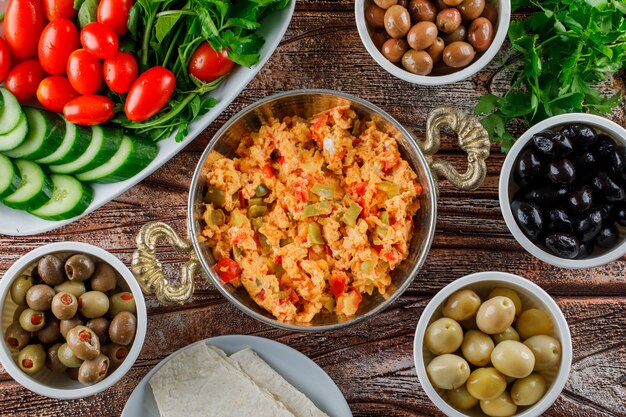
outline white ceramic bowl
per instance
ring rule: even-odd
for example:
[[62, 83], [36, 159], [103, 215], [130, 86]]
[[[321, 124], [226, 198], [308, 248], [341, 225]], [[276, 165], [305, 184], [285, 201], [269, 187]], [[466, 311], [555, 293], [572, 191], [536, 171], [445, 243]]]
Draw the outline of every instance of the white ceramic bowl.
[[419, 380], [424, 390], [433, 403], [444, 413], [450, 417], [474, 417], [485, 416], [479, 406], [467, 411], [460, 411], [449, 404], [442, 395], [443, 391], [435, 388], [431, 383], [426, 372], [426, 365], [435, 356], [426, 349], [423, 343], [425, 332], [430, 323], [442, 317], [441, 306], [450, 295], [461, 289], [473, 289], [484, 301], [493, 287], [505, 287], [515, 290], [521, 298], [524, 310], [530, 308], [538, 308], [548, 313], [554, 324], [551, 336], [559, 340], [561, 344], [562, 353], [560, 366], [556, 372], [549, 374], [542, 373], [548, 383], [548, 390], [539, 402], [531, 406], [519, 407], [515, 417], [535, 417], [540, 415], [552, 405], [559, 396], [567, 381], [571, 367], [572, 355], [572, 344], [570, 332], [566, 320], [556, 302], [540, 287], [528, 280], [519, 276], [502, 272], [491, 271], [472, 274], [458, 279], [445, 287], [434, 296], [423, 312], [417, 326], [414, 342], [414, 361]]
[[444, 75], [417, 75], [403, 69], [385, 58], [375, 45], [371, 38], [369, 30], [365, 18], [365, 6], [374, 0], [355, 0], [355, 16], [358, 32], [363, 43], [370, 54], [382, 68], [393, 75], [403, 80], [414, 84], [431, 86], [451, 84], [465, 79], [470, 77], [485, 67], [495, 56], [501, 48], [506, 38], [510, 21], [511, 5], [511, 0], [495, 0], [498, 5], [498, 24], [494, 27], [495, 35], [492, 44], [480, 57], [471, 64], [464, 68], [452, 73]]
[[[117, 258], [105, 250], [88, 244], [75, 242], [64, 242], [51, 244], [35, 249], [24, 256], [11, 266], [0, 281], [0, 327], [2, 331], [2, 338], [0, 342], [0, 360], [5, 369], [15, 380], [26, 388], [38, 394], [53, 398], [64, 399], [73, 399], [91, 396], [108, 388], [120, 380], [131, 368], [138, 356], [142, 348], [146, 334], [147, 318], [146, 306], [143, 295], [139, 286], [129, 269]], [[119, 273], [118, 284], [121, 288], [132, 292], [135, 299], [137, 310], [137, 328], [135, 338], [130, 347], [128, 355], [121, 365], [101, 381], [88, 387], [63, 375], [54, 374], [45, 367], [33, 376], [28, 375], [21, 370], [16, 363], [13, 355], [4, 339], [4, 333], [6, 329], [12, 322], [13, 313], [17, 307], [12, 301], [9, 292], [11, 284], [21, 274], [30, 272], [41, 257], [52, 253], [68, 254], [83, 253], [109, 264]]]
[[535, 244], [526, 237], [517, 224], [513, 216], [511, 208], [511, 202], [515, 193], [519, 189], [513, 178], [513, 170], [515, 162], [519, 154], [531, 140], [533, 135], [544, 130], [558, 130], [564, 125], [572, 123], [582, 123], [593, 127], [596, 131], [605, 133], [622, 144], [626, 146], [626, 129], [607, 119], [599, 116], [583, 113], [571, 113], [552, 117], [535, 125], [525, 132], [515, 143], [507, 155], [500, 174], [499, 185], [499, 202], [502, 213], [507, 226], [519, 244], [528, 252], [540, 260], [559, 267], [573, 269], [591, 268], [603, 265], [620, 258], [626, 254], [626, 230], [618, 226], [621, 242], [609, 250], [596, 248], [592, 256], [582, 259], [566, 259], [555, 256], [542, 247]]

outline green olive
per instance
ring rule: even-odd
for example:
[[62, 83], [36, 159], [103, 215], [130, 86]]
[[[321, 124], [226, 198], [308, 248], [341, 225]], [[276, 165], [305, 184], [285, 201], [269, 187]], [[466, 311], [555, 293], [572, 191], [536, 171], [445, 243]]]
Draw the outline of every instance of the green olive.
[[131, 312], [123, 311], [115, 315], [110, 324], [109, 329], [109, 338], [113, 343], [126, 346], [130, 344], [134, 338], [137, 325], [136, 317]]
[[75, 281], [71, 281], [67, 280], [61, 284], [54, 287], [54, 288], [57, 293], [61, 292], [65, 292], [69, 293], [73, 295], [77, 298], [86, 292], [86, 288], [84, 282]]
[[64, 365], [69, 368], [79, 368], [83, 361], [76, 356], [71, 349], [67, 343], [63, 343], [57, 350], [57, 356], [59, 361]]
[[434, 354], [438, 355], [455, 352], [461, 345], [463, 341], [463, 332], [460, 325], [456, 321], [449, 318], [441, 318], [430, 324], [426, 330], [424, 338], [424, 343], [427, 349]]
[[511, 398], [514, 404], [521, 406], [528, 406], [537, 403], [543, 396], [547, 390], [547, 384], [545, 380], [540, 374], [533, 373], [522, 379], [515, 381], [511, 389]]
[[104, 262], [96, 262], [94, 273], [90, 281], [91, 289], [95, 291], [99, 291], [105, 293], [114, 290], [117, 284], [117, 274], [114, 268], [108, 264]]
[[94, 331], [85, 326], [76, 326], [67, 333], [67, 344], [77, 358], [84, 360], [88, 360], [95, 359], [100, 353], [100, 343], [98, 338]]
[[78, 309], [78, 302], [76, 298], [73, 294], [66, 292], [58, 292], [53, 298], [51, 306], [52, 312], [56, 318], [62, 320], [66, 320], [70, 319], [75, 316]]
[[508, 392], [505, 391], [496, 398], [491, 400], [480, 400], [480, 408], [486, 415], [494, 417], [504, 417], [513, 416], [517, 411], [517, 406], [513, 402]]
[[508, 340], [520, 341], [520, 339], [519, 335], [515, 329], [511, 326], [509, 326], [504, 332], [500, 333], [494, 334], [491, 336], [494, 342], [497, 344], [503, 341]]
[[40, 311], [46, 311], [50, 309], [52, 300], [55, 294], [55, 292], [53, 288], [47, 285], [42, 284], [32, 286], [27, 292], [26, 295], [26, 301], [29, 307], [29, 308]]
[[90, 320], [86, 323], [86, 327], [92, 330], [97, 336], [101, 344], [101, 345], [107, 342], [108, 338], [108, 332], [110, 324], [109, 320], [103, 317]]
[[63, 345], [61, 343], [57, 343], [49, 348], [46, 353], [46, 360], [45, 362], [47, 367], [54, 373], [64, 373], [67, 368], [59, 359], [58, 354], [59, 347]]
[[533, 308], [523, 311], [518, 318], [516, 322], [516, 329], [522, 339], [524, 340], [536, 335], [548, 335], [552, 333], [553, 325], [551, 318], [547, 313], [542, 310]]
[[527, 376], [532, 372], [535, 365], [535, 358], [531, 349], [521, 342], [511, 340], [507, 340], [496, 345], [491, 354], [491, 361], [494, 367], [503, 374], [515, 378], [523, 378]]
[[110, 304], [109, 299], [104, 293], [97, 291], [89, 291], [79, 297], [78, 302], [78, 307], [81, 314], [88, 318], [96, 318], [105, 315], [109, 309]]
[[11, 284], [10, 293], [12, 301], [19, 306], [26, 306], [26, 293], [34, 284], [33, 278], [27, 275], [21, 275]]
[[450, 354], [445, 354], [436, 357], [429, 363], [426, 370], [431, 383], [437, 388], [451, 390], [462, 386], [467, 380], [470, 374], [470, 368], [467, 362], [461, 356]]
[[5, 340], [11, 350], [18, 351], [27, 346], [30, 340], [30, 333], [23, 329], [19, 323], [14, 322], [6, 329], [5, 334]]
[[74, 316], [73, 318], [65, 320], [61, 320], [60, 325], [60, 330], [63, 337], [66, 338], [69, 331], [70, 330], [77, 326], [85, 324], [82, 318], [78, 316]]
[[491, 354], [494, 348], [494, 342], [488, 335], [476, 330], [469, 330], [464, 336], [461, 348], [464, 358], [473, 365], [480, 366], [485, 366], [491, 361]]
[[19, 320], [21, 327], [26, 331], [31, 332], [35, 332], [39, 330], [44, 327], [46, 321], [44, 312], [38, 311], [28, 308], [21, 313]]
[[505, 391], [507, 384], [505, 377], [496, 369], [492, 367], [486, 367], [484, 368], [479, 368], [473, 371], [467, 380], [467, 390], [473, 397], [479, 400], [489, 400], [497, 398], [499, 396]]
[[476, 322], [479, 329], [486, 334], [495, 334], [504, 332], [513, 322], [515, 318], [515, 307], [513, 302], [507, 297], [497, 296], [482, 303], [476, 315]]
[[113, 295], [109, 298], [110, 304], [108, 313], [112, 316], [114, 316], [123, 311], [127, 311], [131, 313], [136, 314], [136, 305], [134, 297], [131, 292], [121, 292]]
[[463, 321], [474, 317], [481, 304], [480, 297], [473, 291], [468, 289], [464, 289], [455, 292], [447, 298], [442, 308], [442, 314], [445, 316], [457, 321]]
[[508, 298], [514, 303], [515, 309], [515, 315], [516, 317], [520, 315], [522, 311], [523, 307], [522, 302], [517, 292], [509, 288], [503, 287], [496, 287], [490, 292], [488, 297], [489, 299], [493, 298], [497, 296], [503, 296]]
[[47, 255], [39, 260], [36, 270], [38, 274], [45, 283], [51, 286], [60, 285], [66, 278], [63, 261], [58, 257], [54, 255]]
[[474, 407], [478, 404], [478, 400], [472, 396], [468, 391], [465, 384], [461, 387], [451, 390], [447, 391], [447, 398], [451, 405], [461, 410], [468, 410]]
[[537, 335], [529, 338], [524, 341], [524, 345], [527, 346], [534, 356], [535, 358], [534, 370], [535, 372], [548, 370], [558, 364], [561, 358], [561, 345], [559, 341], [552, 337], [544, 335]]
[[62, 336], [60, 332], [60, 323], [58, 319], [49, 315], [46, 319], [46, 322], [43, 328], [38, 331], [36, 335], [40, 342], [47, 345], [52, 344], [60, 340]]
[[68, 278], [73, 281], [78, 281], [82, 282], [88, 279], [93, 275], [95, 268], [95, 264], [93, 260], [88, 256], [83, 254], [76, 254], [67, 259], [65, 263], [65, 271]]
[[115, 344], [107, 344], [102, 350], [104, 354], [106, 354], [109, 359], [112, 366], [118, 366], [124, 361], [128, 354], [128, 347]]
[[100, 353], [96, 358], [89, 360], [85, 360], [79, 368], [78, 378], [79, 382], [89, 385], [94, 384], [105, 378], [108, 372], [110, 363], [108, 357]]
[[42, 369], [45, 363], [46, 354], [41, 344], [34, 344], [32, 345], [28, 345], [21, 350], [18, 355], [18, 364], [21, 370], [30, 375], [37, 373], [38, 371]]

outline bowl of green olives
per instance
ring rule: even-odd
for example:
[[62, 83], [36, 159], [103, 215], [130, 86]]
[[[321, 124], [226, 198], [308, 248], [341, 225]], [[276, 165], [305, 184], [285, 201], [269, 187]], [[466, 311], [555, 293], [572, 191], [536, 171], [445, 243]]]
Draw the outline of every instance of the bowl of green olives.
[[355, 0], [355, 13], [358, 32], [366, 49], [378, 64], [394, 76], [410, 83], [422, 85], [441, 85], [450, 84], [470, 77], [485, 67], [497, 54], [505, 40], [510, 20], [511, 4], [510, 0]]
[[571, 367], [572, 347], [570, 331], [564, 316], [555, 301], [541, 288], [525, 278], [502, 272], [480, 272], [460, 278], [445, 287], [435, 295], [423, 312], [416, 329], [414, 344], [414, 360], [419, 381], [431, 401], [447, 416], [458, 417], [501, 416], [532, 417], [540, 415], [557, 400], [567, 381]]
[[108, 388], [120, 380], [129, 370], [139, 355], [145, 338], [147, 319], [146, 307], [142, 292], [134, 277], [121, 261], [107, 251], [88, 244], [73, 242], [51, 244], [35, 249], [18, 260], [6, 273], [0, 283], [0, 323], [3, 337], [0, 343], [0, 361], [8, 373], [18, 382], [31, 391], [52, 398], [73, 399], [91, 396]]

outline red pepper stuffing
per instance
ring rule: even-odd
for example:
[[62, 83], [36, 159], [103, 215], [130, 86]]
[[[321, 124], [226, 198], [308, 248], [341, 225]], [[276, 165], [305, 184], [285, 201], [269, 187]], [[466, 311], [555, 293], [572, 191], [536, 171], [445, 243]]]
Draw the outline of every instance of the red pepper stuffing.
[[33, 314], [31, 317], [31, 323], [34, 325], [38, 325], [42, 323], [43, 319], [43, 315], [41, 314]]
[[12, 347], [17, 347], [19, 344], [18, 340], [16, 338], [12, 337], [11, 337], [7, 339], [7, 343]]
[[125, 301], [129, 301], [133, 299], [133, 298], [132, 294], [128, 293], [125, 293], [121, 295], [120, 298]]
[[62, 294], [61, 300], [62, 304], [67, 305], [71, 305], [73, 301], [73, 298], [68, 294], [64, 294], [63, 296]]
[[89, 341], [91, 340], [91, 336], [88, 332], [84, 331], [83, 331], [79, 333], [79, 336], [80, 340], [85, 341]]
[[126, 357], [127, 353], [127, 349], [122, 347], [121, 347], [116, 350], [115, 355], [117, 359], [122, 359]]
[[22, 362], [22, 367], [29, 369], [33, 367], [33, 361], [30, 359], [23, 359]]

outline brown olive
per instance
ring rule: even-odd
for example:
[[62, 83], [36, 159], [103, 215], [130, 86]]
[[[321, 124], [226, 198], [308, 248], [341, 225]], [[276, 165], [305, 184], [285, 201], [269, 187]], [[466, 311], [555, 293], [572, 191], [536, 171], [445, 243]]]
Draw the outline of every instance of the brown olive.
[[73, 295], [77, 298], [86, 292], [86, 288], [84, 282], [72, 281], [67, 280], [61, 284], [54, 287], [54, 288], [57, 293], [61, 292], [65, 292], [69, 293]]
[[494, 34], [492, 24], [487, 18], [479, 17], [470, 24], [468, 32], [468, 42], [474, 47], [477, 52], [483, 52], [487, 50], [492, 43]]
[[438, 33], [435, 23], [423, 21], [416, 24], [410, 29], [407, 35], [407, 41], [411, 48], [418, 50], [426, 49], [433, 44], [437, 37]]
[[391, 37], [396, 39], [404, 37], [411, 27], [411, 21], [409, 13], [407, 9], [401, 6], [393, 5], [385, 11], [384, 21], [384, 25], [387, 32]]
[[387, 9], [394, 5], [398, 4], [398, 0], [374, 0], [374, 3], [379, 7], [384, 8], [382, 9]]
[[108, 357], [102, 354], [91, 360], [87, 360], [80, 366], [78, 376], [78, 381], [84, 384], [90, 385], [98, 382], [105, 378], [108, 372], [110, 363]]
[[436, 63], [440, 61], [442, 56], [443, 51], [445, 47], [445, 44], [442, 38], [438, 37], [437, 37], [433, 44], [425, 50], [431, 56], [433, 63]]
[[443, 1], [445, 0], [434, 0], [435, 5], [439, 11], [440, 10], [450, 7]]
[[104, 293], [97, 291], [89, 291], [79, 297], [78, 304], [79, 311], [87, 318], [96, 318], [105, 315], [109, 309], [110, 305], [109, 299]]
[[443, 60], [445, 63], [447, 65], [454, 68], [458, 68], [466, 66], [471, 63], [475, 56], [475, 52], [473, 48], [470, 44], [461, 41], [457, 41], [450, 44], [446, 46], [443, 52]]
[[482, 13], [485, 7], [485, 0], [465, 0], [457, 7], [464, 21], [470, 21], [475, 19], [479, 17]]
[[95, 265], [92, 259], [86, 255], [82, 254], [76, 254], [67, 259], [65, 266], [65, 271], [68, 278], [73, 281], [78, 281], [82, 282], [90, 278], [93, 274], [95, 269]]
[[459, 41], [465, 41], [467, 37], [467, 29], [464, 25], [460, 25], [456, 30], [448, 34], [444, 37], [444, 41], [446, 45]]
[[56, 318], [49, 315], [46, 319], [46, 323], [43, 328], [38, 331], [36, 335], [40, 342], [47, 345], [52, 344], [60, 340], [62, 336], [60, 332], [60, 321]]
[[90, 329], [97, 335], [101, 345], [107, 342], [108, 338], [108, 331], [110, 323], [106, 318], [101, 317], [90, 320], [85, 325]]
[[16, 305], [20, 306], [26, 306], [26, 293], [34, 284], [33, 278], [27, 275], [22, 275], [14, 280], [11, 285], [10, 292], [11, 298]]
[[91, 289], [95, 291], [106, 292], [114, 290], [117, 284], [117, 274], [114, 268], [108, 264], [104, 262], [97, 262], [95, 266], [94, 272], [92, 276], [90, 281]]
[[422, 21], [429, 21], [434, 22], [437, 14], [437, 8], [431, 1], [427, 0], [411, 0], [408, 7], [409, 12], [412, 19], [415, 23]]
[[78, 367], [76, 368], [67, 368], [66, 373], [70, 379], [75, 380], [73, 381], [78, 381], [78, 377], [79, 369]]
[[402, 64], [404, 68], [408, 71], [418, 75], [427, 75], [432, 71], [433, 63], [432, 57], [425, 51], [418, 51], [411, 49], [405, 53], [402, 59]]
[[483, 11], [480, 17], [484, 17], [488, 19], [492, 24], [494, 26], [497, 24], [498, 20], [498, 10], [497, 8], [494, 4], [490, 3], [486, 3]]
[[113, 343], [126, 346], [130, 344], [135, 335], [137, 324], [136, 318], [131, 312], [124, 311], [117, 314], [110, 323], [109, 330], [109, 335], [110, 339]]
[[14, 312], [13, 315], [13, 322], [19, 322], [19, 318], [22, 312], [28, 308], [27, 304], [23, 306], [18, 306]]
[[70, 319], [75, 316], [78, 309], [78, 301], [74, 295], [66, 292], [58, 292], [54, 297], [52, 301], [51, 309], [54, 316], [60, 320], [66, 320]]
[[67, 343], [72, 351], [79, 359], [86, 360], [94, 359], [96, 357], [100, 354], [100, 343], [96, 334], [92, 330], [85, 326], [76, 326], [67, 333]]
[[463, 0], [443, 0], [444, 3], [449, 6], [457, 6], [462, 3]]
[[115, 344], [108, 344], [101, 350], [110, 359], [110, 363], [114, 366], [119, 366], [124, 360], [128, 354], [128, 347]]
[[75, 327], [84, 324], [84, 322], [80, 317], [76, 316], [73, 317], [73, 318], [65, 320], [61, 320], [60, 325], [60, 330], [63, 337], [66, 338], [69, 331]]
[[43, 281], [48, 285], [53, 286], [61, 284], [66, 278], [63, 261], [58, 257], [54, 255], [47, 255], [39, 260], [36, 271]]
[[66, 371], [67, 367], [59, 360], [58, 355], [58, 350], [62, 343], [57, 343], [48, 349], [46, 355], [46, 360], [45, 362], [47, 367], [54, 373], [62, 373]]
[[366, 22], [370, 25], [375, 28], [384, 28], [384, 22], [385, 10], [381, 8], [374, 4], [369, 4], [365, 9], [365, 16]]
[[5, 340], [11, 350], [18, 351], [25, 347], [29, 343], [30, 339], [30, 333], [22, 328], [19, 323], [15, 322], [7, 328], [4, 335]]
[[19, 319], [19, 323], [24, 330], [30, 332], [35, 332], [39, 330], [44, 327], [46, 319], [44, 312], [34, 310], [29, 308], [22, 312]]
[[409, 45], [407, 43], [404, 39], [395, 39], [391, 38], [384, 43], [381, 49], [382, 54], [390, 61], [395, 63], [400, 61], [405, 52], [409, 49]]
[[403, 7], [408, 8], [409, 2], [409, 0], [398, 0], [397, 4]]
[[113, 295], [109, 298], [110, 306], [108, 313], [112, 316], [116, 315], [122, 311], [127, 311], [136, 314], [136, 305], [134, 297], [131, 292], [121, 292]]
[[83, 361], [77, 357], [73, 352], [67, 343], [63, 343], [57, 350], [57, 356], [60, 362], [64, 365], [69, 368], [79, 368]]
[[382, 30], [374, 30], [371, 34], [371, 38], [376, 48], [380, 50], [385, 42], [390, 38], [386, 31]]
[[45, 311], [50, 309], [52, 300], [55, 294], [54, 289], [47, 285], [42, 284], [32, 286], [27, 292], [26, 295], [26, 301], [29, 307], [29, 308], [40, 311]]
[[439, 30], [445, 33], [451, 33], [455, 31], [461, 24], [461, 15], [457, 8], [448, 8], [440, 11], [437, 15], [436, 20], [436, 24]]
[[38, 344], [34, 344], [32, 345], [28, 345], [21, 350], [18, 355], [18, 364], [21, 370], [30, 375], [35, 374], [44, 367], [46, 354], [44, 350], [42, 345]]

